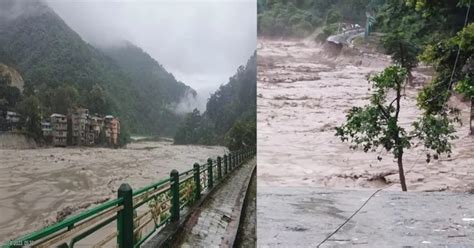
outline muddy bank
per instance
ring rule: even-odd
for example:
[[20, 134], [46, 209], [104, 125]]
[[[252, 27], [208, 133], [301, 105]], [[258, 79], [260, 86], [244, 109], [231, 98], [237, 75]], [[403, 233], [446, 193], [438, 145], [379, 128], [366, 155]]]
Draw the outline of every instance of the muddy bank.
[[0, 224], [0, 242], [19, 236], [52, 223], [63, 218], [69, 214], [77, 212], [107, 199], [116, 197], [116, 191], [122, 182], [129, 183], [134, 190], [168, 176], [172, 169], [184, 170], [191, 168], [195, 161], [204, 163], [207, 157], [214, 157], [225, 153], [225, 148], [221, 147], [193, 146], [176, 146], [169, 142], [141, 142], [129, 144], [126, 149], [88, 148], [56, 148], [21, 150], [0, 149]]
[[[307, 185], [341, 188], [377, 188], [392, 183], [398, 183], [397, 167], [393, 156], [383, 151], [372, 153], [349, 150], [349, 144], [343, 143], [336, 137], [334, 128], [344, 122], [347, 110], [353, 106], [362, 106], [368, 103], [370, 85], [366, 79], [367, 75], [381, 71], [390, 64], [390, 57], [381, 54], [344, 50], [336, 57], [325, 52], [322, 46], [308, 41], [284, 41], [258, 40], [258, 100], [258, 176], [259, 184], [296, 186]], [[469, 135], [469, 104], [453, 100], [450, 104], [460, 109], [462, 114], [461, 118], [466, 125], [457, 128], [459, 138], [453, 142], [453, 153], [450, 158], [443, 156], [426, 164], [426, 152], [421, 144], [405, 154], [405, 165], [409, 190], [425, 191], [471, 191], [474, 187], [474, 137]], [[416, 106], [416, 96], [423, 83], [431, 78], [425, 67], [414, 73], [415, 85], [406, 88], [406, 96], [402, 103], [401, 121], [409, 131], [409, 124], [420, 113]], [[400, 190], [397, 186], [391, 190]], [[378, 160], [379, 155], [383, 160]]]
[[38, 147], [37, 143], [33, 140], [35, 139], [26, 136], [26, 135], [20, 133], [6, 132], [2, 132], [4, 133], [0, 133], [0, 149], [33, 149]]

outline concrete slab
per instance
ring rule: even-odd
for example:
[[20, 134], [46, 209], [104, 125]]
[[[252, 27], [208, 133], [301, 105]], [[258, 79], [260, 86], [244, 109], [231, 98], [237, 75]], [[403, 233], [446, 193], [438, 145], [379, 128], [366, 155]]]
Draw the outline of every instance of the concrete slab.
[[[373, 197], [363, 209], [337, 233], [320, 247], [460, 247], [474, 247], [474, 194], [434, 192], [411, 192], [381, 191]], [[340, 225], [362, 205], [375, 190], [334, 190], [325, 188], [309, 187], [272, 187], [264, 186], [257, 189], [257, 225], [258, 247], [315, 247]]]

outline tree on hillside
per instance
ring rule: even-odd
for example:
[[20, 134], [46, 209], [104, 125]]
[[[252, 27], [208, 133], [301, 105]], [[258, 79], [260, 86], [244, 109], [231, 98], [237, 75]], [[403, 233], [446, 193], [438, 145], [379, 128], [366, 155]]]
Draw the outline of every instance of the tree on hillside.
[[[470, 24], [455, 36], [449, 39], [444, 40], [434, 45], [428, 46], [421, 57], [423, 61], [434, 66], [436, 72], [436, 76], [430, 84], [422, 90], [418, 98], [419, 105], [429, 114], [441, 114], [449, 111], [450, 109], [446, 107], [446, 102], [452, 94], [451, 90], [454, 90], [471, 101], [471, 113], [474, 112], [474, 68], [473, 64], [474, 54], [474, 24]], [[471, 134], [474, 134], [474, 128], [472, 124], [474, 116], [471, 114]]]
[[99, 85], [97, 84], [92, 87], [92, 88], [86, 98], [86, 103], [85, 101], [84, 105], [89, 107], [90, 113], [107, 114], [110, 110], [109, 104], [105, 90]]
[[11, 80], [11, 76], [8, 74], [0, 74], [0, 107], [7, 108], [14, 108], [17, 102], [21, 100], [21, 94], [20, 90], [16, 87], [10, 85]]
[[41, 124], [41, 110], [40, 103], [39, 99], [35, 96], [29, 96], [19, 102], [16, 109], [21, 116], [23, 124], [27, 132], [31, 135], [37, 140], [41, 139], [42, 135]]
[[60, 86], [56, 88], [51, 91], [51, 102], [50, 100], [51, 105], [50, 107], [52, 112], [62, 114], [67, 114], [69, 109], [75, 107], [77, 107], [77, 105], [79, 101], [79, 94], [77, 90], [77, 89], [72, 86], [68, 85], [64, 86]]
[[249, 121], [245, 122], [241, 121], [237, 121], [229, 131], [226, 135], [225, 139], [226, 141], [226, 147], [231, 151], [238, 150], [242, 149], [256, 146], [256, 125], [255, 121]]
[[382, 40], [382, 43], [386, 53], [390, 55], [394, 63], [399, 65], [407, 71], [408, 78], [408, 82], [411, 83], [412, 79], [412, 71], [418, 64], [418, 59], [417, 57], [420, 51], [420, 50], [407, 36], [405, 32], [395, 32], [387, 34]]
[[184, 120], [179, 127], [174, 137], [174, 143], [176, 144], [180, 144], [197, 143], [200, 137], [198, 131], [201, 124], [201, 122], [202, 118], [199, 110], [195, 109], [191, 113], [187, 114]]
[[336, 135], [341, 137], [341, 141], [347, 141], [353, 143], [350, 148], [355, 149], [361, 146], [365, 152], [374, 151], [380, 147], [393, 154], [397, 161], [398, 168], [401, 187], [403, 191], [407, 191], [403, 163], [403, 155], [405, 150], [411, 148], [413, 139], [418, 138], [424, 142], [426, 148], [434, 150], [439, 154], [451, 152], [449, 140], [454, 139], [454, 129], [451, 124], [443, 118], [422, 117], [423, 121], [416, 121], [413, 123], [414, 129], [410, 134], [401, 126], [399, 117], [402, 110], [401, 104], [402, 98], [402, 91], [406, 83], [407, 70], [398, 66], [392, 66], [387, 68], [382, 72], [368, 79], [372, 84], [372, 92], [369, 104], [363, 107], [352, 107], [347, 115], [347, 121], [341, 126], [336, 128]]

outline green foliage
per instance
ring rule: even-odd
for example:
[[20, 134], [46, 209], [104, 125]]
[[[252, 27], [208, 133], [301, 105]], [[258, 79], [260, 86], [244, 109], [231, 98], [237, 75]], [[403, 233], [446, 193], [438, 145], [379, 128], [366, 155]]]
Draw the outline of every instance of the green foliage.
[[200, 111], [194, 108], [194, 111], [186, 115], [183, 122], [181, 124], [178, 129], [178, 131], [174, 137], [174, 144], [201, 144], [210, 145], [214, 143], [214, 139], [211, 127], [209, 125], [209, 121], [206, 121], [202, 115], [201, 117]]
[[[433, 150], [438, 154], [451, 152], [451, 147], [449, 141], [455, 138], [453, 127], [447, 116], [437, 115], [424, 115], [412, 124], [415, 129], [409, 133], [399, 124], [399, 116], [401, 109], [402, 91], [406, 83], [407, 69], [397, 66], [392, 66], [387, 68], [381, 73], [369, 78], [372, 83], [373, 92], [370, 99], [370, 104], [363, 107], [353, 107], [349, 112], [347, 116], [347, 121], [340, 127], [336, 127], [336, 135], [341, 137], [341, 141], [348, 141], [352, 143], [351, 148], [355, 149], [361, 146], [365, 152], [374, 151], [380, 147], [393, 154], [397, 159], [400, 173], [400, 181], [402, 185], [402, 189], [406, 191], [406, 186], [403, 171], [403, 156], [404, 150], [410, 148], [412, 140], [416, 138], [423, 142], [426, 148]], [[393, 100], [387, 99], [390, 93], [396, 94]]]
[[237, 121], [231, 129], [227, 132], [225, 139], [226, 143], [226, 147], [228, 147], [230, 151], [233, 151], [256, 146], [256, 125], [255, 121], [247, 121], [245, 122]]
[[[70, 106], [78, 105], [90, 109], [91, 113], [106, 114], [111, 114], [120, 118], [122, 127], [128, 126], [131, 133], [154, 134], [160, 135], [164, 129], [170, 135], [176, 127], [172, 122], [180, 119], [170, 110], [170, 106], [176, 103], [191, 89], [182, 83], [175, 80], [173, 76], [147, 54], [130, 44], [113, 48], [99, 50], [83, 41], [80, 36], [71, 29], [53, 11], [41, 2], [33, 1], [29, 7], [30, 14], [11, 19], [0, 19], [0, 63], [6, 63], [19, 71], [25, 81], [25, 95], [37, 95], [45, 111], [44, 116], [52, 112], [65, 113]], [[7, 2], [0, 1], [0, 8], [8, 10], [12, 5]]]
[[17, 102], [21, 100], [21, 93], [19, 89], [13, 86], [10, 86], [11, 78], [12, 77], [8, 74], [0, 74], [0, 108], [10, 109], [14, 107], [15, 106]]
[[51, 97], [48, 102], [52, 105], [47, 106], [51, 111], [51, 112], [63, 114], [67, 114], [69, 109], [72, 108], [77, 107], [78, 102], [79, 98], [79, 94], [76, 88], [72, 86], [60, 86], [50, 91]]
[[[442, 143], [432, 142], [439, 145], [440, 151], [449, 151], [446, 140], [452, 139], [450, 124], [458, 120], [457, 115], [449, 115], [459, 111], [453, 111], [447, 107], [446, 102], [452, 94], [453, 85], [455, 90], [468, 98], [474, 94], [474, 84], [472, 79], [472, 58], [474, 46], [474, 25], [471, 24], [464, 28], [467, 7], [471, 1], [417, 0], [387, 0], [378, 13], [378, 30], [386, 33], [385, 46], [389, 54], [393, 55], [394, 61], [403, 66], [402, 57], [396, 48], [396, 44], [402, 44], [403, 49], [408, 56], [410, 62], [406, 68], [410, 70], [416, 65], [415, 55], [422, 61], [433, 66], [436, 72], [433, 80], [420, 91], [417, 99], [419, 107], [424, 111], [417, 126], [418, 131], [427, 133], [427, 136], [419, 136], [426, 138], [429, 145], [431, 139], [437, 140], [444, 139]], [[426, 129], [431, 124], [434, 128], [438, 127], [434, 135], [429, 135]], [[474, 19], [474, 15], [470, 15], [467, 20], [470, 24]], [[455, 63], [459, 47], [460, 54], [457, 64]]]
[[105, 91], [100, 85], [96, 84], [92, 88], [87, 96], [86, 102], [84, 102], [81, 104], [89, 106], [89, 112], [92, 113], [102, 114], [107, 113], [110, 111], [110, 106], [109, 104], [107, 95]]
[[[472, 62], [474, 54], [474, 24], [470, 24], [453, 37], [442, 41], [436, 44], [427, 46], [424, 52], [420, 57], [425, 63], [432, 64], [438, 74], [431, 85], [423, 90], [419, 97], [419, 104], [430, 112], [438, 112], [442, 110], [441, 107], [448, 98], [446, 96], [450, 96], [450, 84], [456, 81], [455, 89], [460, 93], [468, 97], [474, 96], [474, 81], [471, 79], [474, 72], [474, 67]], [[456, 71], [454, 67], [457, 57], [458, 49], [460, 50]], [[450, 81], [453, 75], [453, 82]], [[430, 103], [425, 105], [425, 102]], [[452, 74], [453, 69], [455, 73]]]
[[22, 118], [21, 122], [23, 122], [26, 130], [35, 140], [41, 140], [42, 135], [41, 124], [41, 111], [40, 102], [38, 98], [34, 96], [28, 96], [17, 104], [16, 111], [20, 114]]
[[[396, 66], [386, 68], [382, 73], [370, 78], [374, 92], [371, 96], [370, 104], [364, 107], [353, 107], [349, 112], [347, 116], [347, 122], [336, 130], [338, 136], [341, 136], [342, 141], [349, 141], [354, 144], [352, 148], [356, 148], [362, 145], [364, 152], [374, 151], [380, 146], [393, 153], [395, 157], [400, 155], [402, 150], [410, 147], [410, 139], [404, 129], [399, 126], [398, 119], [400, 108], [399, 104], [401, 91], [405, 83], [406, 74], [406, 70]], [[398, 96], [387, 105], [387, 93], [394, 90]], [[393, 106], [396, 101], [397, 105]]]
[[119, 147], [123, 147], [131, 141], [130, 132], [127, 126], [121, 126], [120, 128], [120, 132], [118, 140], [118, 145]]
[[180, 121], [181, 117], [176, 114], [173, 110], [173, 106], [178, 104], [180, 100], [188, 95], [196, 97], [196, 93], [193, 89], [181, 82], [176, 80], [172, 74], [166, 71], [164, 67], [141, 49], [126, 41], [125, 43], [114, 47], [100, 48], [104, 53], [110, 57], [133, 82], [131, 85], [137, 93], [140, 100], [137, 103], [137, 109], [140, 113], [140, 123], [138, 127], [141, 132], [157, 135], [157, 134], [169, 136], [173, 135], [176, 131], [177, 126], [175, 123]]
[[273, 4], [269, 10], [260, 14], [258, 18], [258, 29], [260, 34], [266, 36], [290, 36], [303, 37], [309, 35], [313, 28], [313, 23], [310, 21], [314, 21], [310, 12], [299, 9], [291, 2], [286, 3], [278, 2]]
[[256, 137], [256, 56], [255, 52], [245, 66], [239, 67], [236, 74], [230, 78], [228, 83], [219, 87], [217, 91], [210, 96], [206, 108], [206, 112], [201, 115], [199, 111], [195, 110], [191, 113], [187, 115], [175, 134], [174, 139], [176, 144], [202, 144], [209, 145], [224, 144], [233, 148], [238, 146], [254, 144], [252, 137]]
[[451, 147], [450, 141], [457, 138], [455, 134], [455, 130], [450, 119], [445, 115], [424, 115], [412, 124], [415, 129], [413, 133], [417, 135], [418, 138], [424, 142], [424, 146], [429, 149], [434, 151], [438, 154], [447, 153], [451, 153]]
[[410, 73], [418, 64], [418, 60], [417, 56], [418, 56], [420, 50], [418, 46], [412, 42], [409, 37], [405, 37], [406, 34], [402, 32], [398, 33], [393, 32], [388, 34], [382, 39], [382, 43], [385, 50], [387, 54], [391, 55], [393, 61], [397, 64], [404, 68]]
[[[342, 22], [357, 23], [361, 24], [365, 22], [365, 12], [371, 0], [282, 0], [262, 1], [258, 1], [258, 31], [259, 35], [273, 37], [277, 36], [300, 37], [304, 37], [309, 35], [318, 27], [330, 26], [336, 23]], [[328, 34], [329, 29], [326, 29], [325, 34]]]

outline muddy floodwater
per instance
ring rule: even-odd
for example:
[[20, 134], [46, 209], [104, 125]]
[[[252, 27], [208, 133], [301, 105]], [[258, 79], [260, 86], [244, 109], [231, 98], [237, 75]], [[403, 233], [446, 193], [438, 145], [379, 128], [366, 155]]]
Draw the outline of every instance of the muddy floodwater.
[[[383, 151], [365, 153], [360, 150], [351, 150], [348, 143], [343, 143], [335, 134], [335, 127], [343, 123], [348, 109], [354, 106], [362, 106], [369, 102], [370, 86], [365, 78], [369, 74], [382, 71], [390, 62], [390, 57], [372, 52], [358, 52], [343, 50], [343, 53], [335, 57], [329, 56], [324, 47], [313, 42], [303, 41], [290, 41], [258, 40], [258, 88], [257, 92], [258, 114], [258, 185], [302, 186], [306, 185], [339, 188], [379, 188], [394, 182], [393, 190], [399, 190], [397, 166], [393, 156]], [[463, 126], [456, 126], [459, 138], [453, 142], [453, 153], [450, 158], [442, 155], [438, 160], [431, 159], [430, 164], [425, 161], [427, 152], [421, 144], [415, 144], [413, 149], [406, 151], [404, 159], [408, 190], [425, 191], [474, 191], [474, 136], [469, 136], [469, 105], [454, 98], [449, 104], [461, 110]], [[410, 131], [409, 123], [415, 119], [419, 112], [416, 106], [416, 95], [422, 84], [431, 79], [428, 74], [429, 68], [422, 68], [414, 72], [415, 79], [413, 85], [406, 88], [406, 96], [402, 102], [401, 123]], [[380, 162], [376, 156], [381, 156]]]
[[205, 162], [207, 158], [223, 155], [227, 150], [223, 147], [197, 146], [179, 146], [164, 142], [142, 142], [129, 144], [126, 149], [88, 148], [61, 148], [14, 150], [0, 150], [0, 243], [55, 222], [59, 212], [69, 209], [75, 213], [102, 201], [116, 197], [116, 192], [121, 183], [127, 182], [135, 189], [139, 188], [168, 176], [172, 169], [183, 171], [192, 168], [194, 162]]

